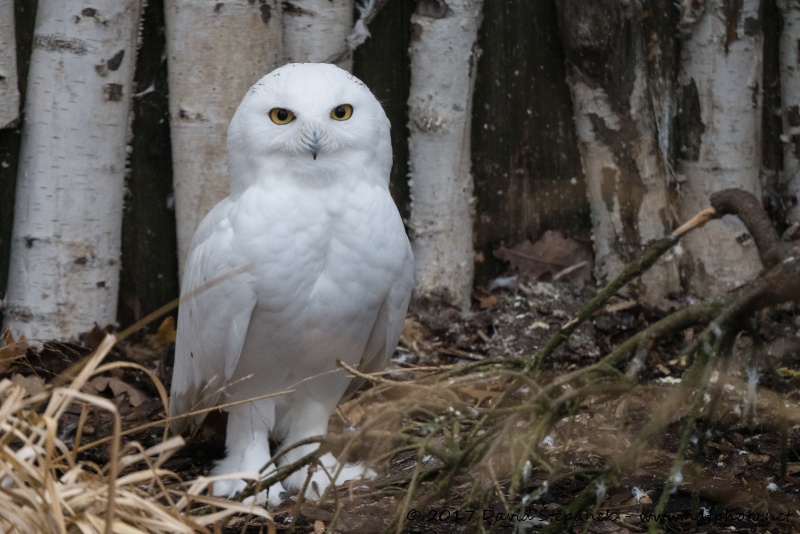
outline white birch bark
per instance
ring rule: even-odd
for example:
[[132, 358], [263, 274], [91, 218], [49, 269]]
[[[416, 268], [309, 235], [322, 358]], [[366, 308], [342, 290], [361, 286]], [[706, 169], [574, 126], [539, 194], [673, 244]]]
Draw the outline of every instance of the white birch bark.
[[352, 53], [346, 40], [353, 28], [354, 0], [290, 0], [283, 3], [283, 49], [286, 62], [333, 62], [338, 66], [348, 71], [352, 71]]
[[472, 97], [477, 66], [476, 39], [482, 16], [482, 0], [421, 0], [412, 16], [411, 69], [411, 83], [409, 101], [409, 129], [411, 218], [410, 223], [415, 261], [415, 289], [417, 298], [432, 298], [465, 308], [469, 306], [474, 272], [474, 256], [472, 238], [474, 207], [470, 144]]
[[[759, 19], [759, 0], [744, 0], [740, 5], [742, 10], [735, 19], [731, 15], [730, 1], [726, 14], [724, 0], [706, 0], [705, 9], [683, 44], [681, 63], [681, 85], [685, 88], [696, 83], [702, 129], [699, 150], [694, 157], [683, 157], [679, 163], [679, 172], [683, 175], [682, 196], [682, 219], [687, 219], [708, 204], [710, 194], [721, 189], [737, 187], [762, 196], [758, 178], [761, 164], [760, 143], [761, 100], [760, 93], [762, 72], [761, 63], [763, 41]], [[760, 261], [752, 241], [737, 241], [747, 230], [737, 218], [727, 216], [708, 224], [700, 231], [693, 232], [684, 238], [683, 245], [689, 256], [686, 275], [690, 290], [697, 295], [705, 296], [726, 290], [752, 279], [760, 268]]]
[[[666, 156], [656, 143], [663, 133], [658, 131], [647, 85], [646, 61], [638, 32], [634, 32], [625, 46], [631, 53], [631, 67], [633, 84], [629, 94], [619, 94], [616, 98], [625, 98], [626, 106], [615, 110], [602, 86], [595, 81], [585, 83], [579, 65], [573, 66], [568, 77], [575, 107], [575, 119], [591, 212], [595, 258], [595, 276], [602, 285], [613, 280], [634, 257], [644, 244], [668, 234], [671, 226], [672, 210], [669, 195]], [[651, 307], [663, 304], [669, 293], [679, 289], [679, 274], [675, 257], [669, 253], [630, 286], [637, 297]], [[661, 127], [668, 131], [667, 120]], [[623, 87], [613, 87], [618, 91]]]
[[168, 64], [168, 80], [170, 91], [170, 117], [179, 262], [181, 278], [189, 246], [196, 227], [209, 210], [220, 200], [229, 194], [229, 181], [226, 160], [226, 135], [229, 122], [237, 106], [250, 86], [262, 76], [279, 65], [282, 58], [280, 4], [279, 0], [211, 2], [191, 0], [165, 0], [165, 10]]
[[780, 69], [783, 124], [783, 134], [782, 139], [784, 146], [783, 177], [787, 186], [788, 200], [793, 203], [787, 210], [789, 222], [800, 222], [800, 0], [779, 0], [778, 4], [783, 18], [783, 29], [780, 41]]
[[[595, 254], [595, 276], [600, 284], [607, 284], [622, 272], [623, 268], [638, 256], [646, 243], [669, 234], [675, 222], [669, 161], [674, 106], [673, 27], [665, 22], [643, 26], [644, 13], [657, 10], [657, 2], [635, 2], [563, 0], [557, 6], [564, 49], [568, 61], [567, 80], [571, 90], [576, 128], [590, 206]], [[668, 293], [681, 289], [678, 264], [675, 255], [668, 254], [624, 290], [650, 307], [661, 307], [668, 303]]]
[[[670, 234], [671, 207], [667, 186], [666, 168], [656, 146], [657, 135], [652, 111], [648, 105], [647, 84], [643, 57], [637, 57], [633, 92], [630, 96], [630, 112], [623, 117], [613, 110], [603, 89], [585, 84], [574, 74], [569, 77], [575, 110], [576, 129], [586, 180], [592, 220], [595, 255], [595, 277], [602, 284], [608, 283], [621, 273], [627, 263], [632, 260], [644, 244]], [[630, 286], [636, 297], [649, 306], [659, 307], [666, 302], [668, 294], [681, 288], [676, 258], [673, 254], [667, 254]], [[619, 142], [616, 147], [609, 144], [607, 136], [598, 134], [597, 127], [606, 128]]]
[[0, 5], [0, 129], [6, 128], [18, 118], [20, 105], [17, 76], [15, 27], [14, 22], [14, 5], [12, 0], [1, 0]]
[[102, 325], [115, 322], [119, 280], [121, 232], [128, 120], [141, 6], [140, 0], [97, 0], [87, 1], [39, 0], [36, 18], [21, 145], [4, 326], [29, 338], [69, 338], [91, 328], [95, 322]]

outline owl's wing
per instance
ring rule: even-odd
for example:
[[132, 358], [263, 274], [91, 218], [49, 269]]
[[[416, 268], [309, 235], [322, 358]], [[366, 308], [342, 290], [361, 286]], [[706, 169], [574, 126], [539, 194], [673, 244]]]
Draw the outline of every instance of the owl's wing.
[[[246, 265], [233, 250], [234, 237], [227, 216], [231, 203], [227, 198], [215, 207], [201, 223], [194, 237], [187, 260], [182, 291], [182, 301], [179, 308], [174, 368], [170, 396], [170, 417], [217, 406], [224, 385], [236, 368], [256, 301], [256, 297]], [[172, 429], [177, 433], [196, 430], [205, 418], [206, 412], [194, 416], [179, 418], [171, 422]]]
[[[360, 372], [369, 373], [383, 370], [391, 357], [397, 345], [403, 330], [413, 282], [413, 255], [409, 244], [406, 250], [406, 257], [399, 280], [392, 288], [380, 308], [375, 322], [372, 328], [365, 350], [358, 368]], [[343, 396], [343, 401], [348, 399], [359, 389], [363, 382], [359, 380], [353, 380]]]

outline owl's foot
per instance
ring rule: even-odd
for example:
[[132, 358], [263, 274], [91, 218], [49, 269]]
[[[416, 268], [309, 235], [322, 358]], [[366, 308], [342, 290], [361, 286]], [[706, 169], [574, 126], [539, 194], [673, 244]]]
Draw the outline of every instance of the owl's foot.
[[340, 470], [338, 465], [328, 467], [323, 470], [320, 466], [312, 476], [305, 495], [307, 499], [316, 500], [320, 498], [331, 483], [331, 477], [339, 471], [333, 483], [335, 487], [349, 481], [362, 479], [366, 480], [375, 478], [377, 475], [373, 470], [360, 463], [358, 464], [346, 464], [342, 465]]
[[[242, 502], [246, 503], [259, 502], [265, 502], [269, 506], [276, 506], [290, 497], [288, 493], [279, 481], [268, 488], [248, 497], [244, 498]], [[215, 481], [213, 487], [213, 495], [222, 497], [231, 498], [244, 491], [248, 484], [245, 480], [232, 478], [228, 479]]]
[[[371, 469], [362, 464], [348, 464], [340, 465], [331, 454], [325, 454], [320, 459], [321, 465], [317, 465], [315, 471], [311, 474], [304, 498], [311, 500], [319, 500], [331, 484], [336, 486], [352, 480], [363, 479], [373, 479], [377, 474]], [[308, 468], [298, 470], [285, 480], [286, 486], [296, 491], [300, 491], [304, 485], [308, 475]]]

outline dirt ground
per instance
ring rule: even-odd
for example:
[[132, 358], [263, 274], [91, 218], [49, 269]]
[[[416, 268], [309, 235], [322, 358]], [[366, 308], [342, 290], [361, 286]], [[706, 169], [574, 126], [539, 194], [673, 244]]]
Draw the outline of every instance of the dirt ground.
[[[800, 518], [800, 430], [797, 426], [800, 376], [796, 371], [800, 354], [787, 350], [754, 377], [751, 338], [743, 335], [719, 379], [725, 381], [713, 420], [699, 417], [685, 451], [686, 462], [677, 471], [674, 462], [687, 419], [677, 416], [633, 465], [624, 467], [617, 487], [595, 488], [596, 502], [577, 511], [567, 507], [582, 494], [587, 474], [615, 459], [654, 414], [670, 408], [668, 397], [689, 365], [679, 351], [697, 333], [689, 330], [650, 346], [637, 387], [625, 395], [594, 395], [557, 424], [541, 445], [547, 460], [542, 465], [560, 466], [561, 472], [533, 466], [526, 475], [525, 496], [504, 502], [511, 478], [501, 475], [495, 482], [495, 501], [468, 502], [477, 475], [460, 471], [449, 486], [434, 496], [403, 501], [418, 459], [412, 454], [399, 454], [386, 465], [376, 466], [380, 476], [366, 484], [339, 489], [337, 500], [298, 503], [295, 496], [273, 510], [278, 531], [332, 532], [534, 532], [548, 524], [572, 524], [572, 532], [644, 532], [668, 480], [675, 483], [663, 516], [657, 519], [659, 532], [789, 532], [797, 529]], [[594, 289], [562, 283], [538, 282], [521, 276], [506, 280], [492, 291], [477, 289], [474, 310], [466, 314], [453, 309], [432, 309], [408, 319], [401, 343], [392, 362], [390, 379], [401, 381], [417, 377], [415, 369], [467, 364], [489, 358], [520, 358], [532, 354], [580, 310]], [[543, 364], [540, 382], [594, 363], [622, 341], [664, 315], [620, 297], [586, 323]], [[114, 400], [121, 409], [125, 428], [133, 429], [165, 417], [157, 389], [143, 370], [120, 368], [91, 380], [88, 391]], [[1, 375], [35, 390], [56, 377], [96, 346], [102, 336], [100, 329], [82, 338], [83, 345], [50, 343], [4, 365]], [[119, 343], [109, 361], [135, 361], [169, 385], [172, 346], [164, 332]], [[203, 435], [171, 458], [165, 466], [187, 480], [207, 472], [223, 452], [220, 432]], [[763, 312], [756, 325], [761, 343], [795, 339], [800, 331], [800, 315], [795, 305]], [[110, 421], [98, 410], [91, 413], [80, 440], [86, 443], [108, 434]], [[269, 532], [268, 524], [260, 519], [241, 516], [229, 523], [222, 532]], [[134, 432], [125, 438], [150, 446], [163, 439], [163, 427], [154, 426]], [[503, 389], [502, 381], [477, 388], [476, 402], [490, 403]], [[61, 438], [69, 445], [81, 413], [68, 413], [60, 426]], [[85, 460], [101, 463], [107, 458], [103, 446], [86, 451]], [[331, 431], [342, 431], [347, 405], [331, 421]], [[562, 472], [569, 465], [575, 472]]]

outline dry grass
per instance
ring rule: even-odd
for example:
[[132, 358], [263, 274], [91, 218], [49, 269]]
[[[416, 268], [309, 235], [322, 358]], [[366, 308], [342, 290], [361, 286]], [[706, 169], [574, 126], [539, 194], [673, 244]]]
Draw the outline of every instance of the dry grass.
[[[687, 510], [697, 513], [701, 502], [775, 514], [800, 508], [794, 487], [800, 487], [800, 462], [787, 462], [787, 451], [800, 433], [800, 405], [795, 394], [789, 395], [771, 348], [763, 346], [756, 326], [761, 310], [796, 300], [771, 290], [771, 279], [762, 277], [749, 286], [688, 307], [646, 327], [612, 349], [604, 357], [564, 373], [547, 369], [547, 360], [581, 323], [590, 319], [623, 285], [643, 272], [678, 241], [675, 236], [655, 243], [538, 350], [526, 357], [477, 361], [469, 364], [403, 371], [400, 381], [383, 372], [367, 376], [347, 367], [347, 371], [373, 383], [374, 387], [340, 408], [343, 425], [354, 431], [310, 439], [344, 457], [390, 468], [360, 499], [387, 512], [368, 531], [404, 532], [414, 509], [490, 509], [523, 514], [531, 505], [558, 506], [570, 514], [592, 513], [613, 504], [616, 510], [664, 512], [680, 490]], [[117, 339], [108, 335], [92, 355], [60, 376], [43, 391], [30, 393], [10, 380], [0, 381], [0, 532], [219, 532], [232, 516], [243, 513], [264, 518], [271, 533], [276, 529], [270, 513], [262, 507], [204, 495], [214, 479], [202, 476], [189, 483], [162, 466], [183, 444], [182, 438], [167, 439], [148, 449], [123, 437], [136, 429], [123, 432], [119, 408], [109, 400], [81, 391], [91, 377], [131, 363], [102, 363]], [[681, 335], [691, 329], [674, 361], [684, 361], [678, 383], [667, 387], [641, 380], [657, 341]], [[318, 518], [313, 528], [347, 530], [347, 509], [354, 501], [333, 490], [316, 513], [332, 503], [334, 509], [323, 524]], [[108, 413], [112, 424], [108, 438], [79, 446], [90, 410]], [[316, 460], [312, 454], [262, 480], [249, 494]], [[87, 460], [86, 450], [108, 446], [107, 460], [102, 466]], [[662, 525], [656, 520], [631, 522], [631, 530], [657, 532]], [[575, 520], [548, 523], [542, 532], [561, 532], [573, 526]], [[63, 418], [68, 411], [81, 414], [70, 439]], [[150, 376], [166, 406], [167, 391], [148, 370], [136, 367]], [[780, 272], [772, 278], [797, 282], [798, 272]], [[496, 525], [477, 522], [472, 531], [493, 531]], [[292, 515], [292, 527], [303, 511], [298, 497]], [[632, 486], [643, 479], [652, 485], [643, 489]], [[653, 497], [629, 496], [637, 489]], [[786, 525], [799, 522], [791, 513]], [[535, 523], [515, 527], [542, 527]]]
[[[696, 354], [679, 384], [655, 384], [639, 380], [635, 371], [619, 369], [604, 360], [569, 373], [520, 369], [518, 362], [500, 360], [418, 371], [417, 378], [398, 380], [371, 375], [375, 386], [341, 408], [345, 424], [358, 426], [349, 436], [330, 435], [325, 440], [331, 448], [346, 449], [358, 441], [373, 465], [391, 465], [390, 473], [373, 488], [369, 500], [389, 499], [390, 532], [403, 532], [410, 526], [420, 528], [424, 523], [408, 524], [415, 510], [495, 510], [509, 515], [556, 506], [575, 514], [596, 512], [608, 508], [635, 514], [634, 529], [660, 526], [638, 522], [638, 511], [662, 513], [678, 490], [702, 502], [779, 514], [800, 505], [795, 496], [765, 488], [768, 477], [783, 485], [781, 461], [787, 445], [763, 448], [761, 454], [745, 457], [753, 470], [747, 481], [731, 467], [716, 468], [716, 461], [734, 466], [734, 458], [745, 451], [742, 435], [751, 432], [764, 437], [764, 443], [788, 439], [787, 430], [800, 424], [800, 404], [767, 387], [758, 387], [744, 379], [752, 369], [767, 369], [769, 361], [752, 362], [747, 351], [740, 355], [718, 348], [712, 355]], [[652, 495], [643, 502], [630, 492], [643, 479], [650, 485], [642, 488]], [[724, 446], [739, 451], [724, 460], [713, 452]], [[449, 532], [442, 523], [425, 523], [430, 532]], [[559, 533], [567, 525], [552, 522], [545, 530]], [[475, 531], [491, 531], [491, 524], [474, 522]], [[397, 457], [407, 457], [406, 468], [398, 468]], [[684, 496], [676, 509], [688, 510]], [[350, 505], [339, 503], [337, 510], [344, 511]]]
[[[606, 495], [643, 471], [663, 482], [651, 497], [660, 502], [672, 492], [673, 471], [684, 466], [687, 481], [691, 475], [688, 442], [691, 434], [702, 435], [711, 427], [721, 428], [735, 404], [749, 401], [763, 431], [777, 435], [800, 422], [800, 407], [772, 390], [758, 388], [756, 397], [739, 377], [752, 363], [743, 358], [731, 366], [731, 348], [714, 347], [709, 357], [697, 352], [679, 387], [663, 387], [637, 380], [639, 350], [616, 350], [596, 363], [564, 374], [526, 368], [523, 360], [480, 361], [473, 364], [406, 370], [399, 381], [387, 372], [363, 377], [375, 385], [341, 409], [344, 426], [354, 426], [354, 432], [330, 435], [320, 440], [339, 454], [390, 468], [360, 502], [388, 502], [389, 531], [403, 532], [410, 509], [441, 506], [470, 506], [482, 510], [499, 506], [512, 514], [529, 504], [555, 499], [577, 511], [591, 511], [602, 504]], [[119, 410], [112, 401], [80, 391], [92, 377], [131, 362], [103, 363], [116, 338], [110, 336], [79, 366], [61, 375], [45, 391], [31, 394], [11, 380], [0, 380], [0, 532], [218, 532], [238, 513], [272, 519], [264, 508], [203, 495], [213, 480], [204, 476], [185, 484], [180, 475], [163, 468], [164, 462], [184, 444], [181, 438], [166, 439], [149, 450], [125, 438], [131, 431], [123, 431]], [[91, 410], [102, 410], [111, 416], [110, 435], [103, 440], [77, 447]], [[337, 518], [354, 505], [341, 493], [330, 495], [336, 512], [325, 526], [347, 532]], [[108, 459], [102, 466], [85, 460], [87, 449], [108, 447]], [[788, 504], [764, 490], [756, 497], [771, 510]], [[693, 485], [700, 496], [719, 500], [719, 491], [696, 480]], [[65, 428], [64, 414], [81, 413], [73, 438]], [[547, 492], [568, 481], [576, 481], [572, 494], [552, 495]], [[665, 447], [652, 447], [672, 427], [680, 434]], [[165, 388], [152, 376], [162, 400], [166, 400]], [[397, 466], [400, 456], [408, 460], [404, 469]]]
[[[126, 363], [103, 364], [104, 359], [116, 341], [116, 337], [108, 335], [92, 355], [70, 374], [69, 384], [48, 386], [43, 392], [29, 394], [23, 387], [7, 379], [0, 381], [0, 523], [0, 531], [7, 533], [51, 532], [56, 533], [137, 533], [216, 532], [225, 520], [240, 512], [271, 519], [265, 508], [203, 495], [213, 479], [202, 477], [188, 484], [182, 483], [179, 475], [163, 468], [164, 462], [184, 444], [181, 438], [166, 438], [158, 445], [145, 449], [137, 442], [123, 443], [122, 421], [117, 406], [107, 399], [82, 392], [82, 388], [91, 377], [119, 366], [135, 365]], [[80, 444], [89, 409], [105, 411], [113, 420], [111, 435], [104, 440], [79, 447], [68, 445], [67, 441]], [[81, 451], [100, 446], [108, 447], [108, 460], [103, 466], [82, 459]], [[62, 423], [65, 412], [77, 409], [81, 414], [72, 439]], [[164, 402], [167, 396], [163, 386], [150, 374]]]

